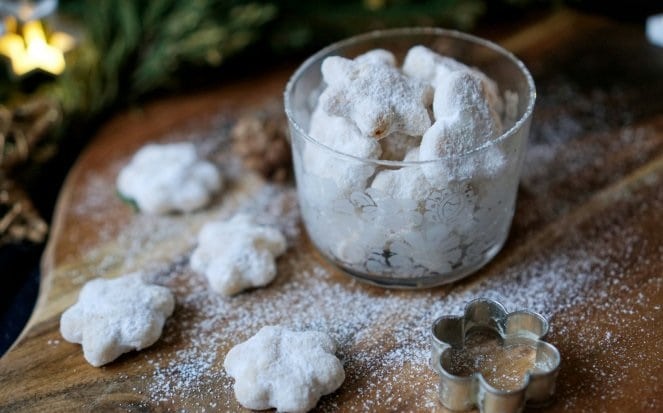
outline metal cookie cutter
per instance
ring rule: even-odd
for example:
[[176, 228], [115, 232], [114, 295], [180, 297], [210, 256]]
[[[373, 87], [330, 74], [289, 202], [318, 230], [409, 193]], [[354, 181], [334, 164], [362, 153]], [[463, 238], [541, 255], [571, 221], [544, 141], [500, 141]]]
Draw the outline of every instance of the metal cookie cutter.
[[[442, 403], [449, 410], [462, 411], [470, 410], [477, 405], [481, 413], [517, 413], [522, 411], [525, 406], [545, 405], [554, 393], [556, 379], [561, 359], [559, 351], [552, 345], [541, 340], [548, 331], [548, 322], [542, 315], [529, 311], [518, 311], [509, 313], [499, 302], [488, 299], [476, 299], [466, 304], [464, 316], [442, 316], [433, 323], [431, 340], [432, 344], [431, 366], [440, 375], [439, 396]], [[516, 345], [527, 346], [533, 355], [533, 367], [528, 369], [517, 388], [499, 389], [490, 384], [481, 372], [474, 371], [467, 375], [455, 375], [450, 372], [454, 370], [452, 362], [453, 353], [463, 349], [471, 332], [487, 331], [499, 336], [504, 347]]]

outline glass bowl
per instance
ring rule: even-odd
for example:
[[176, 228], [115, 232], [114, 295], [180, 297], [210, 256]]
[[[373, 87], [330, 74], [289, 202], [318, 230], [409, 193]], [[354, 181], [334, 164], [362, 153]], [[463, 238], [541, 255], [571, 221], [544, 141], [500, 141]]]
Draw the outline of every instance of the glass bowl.
[[[506, 240], [514, 212], [518, 183], [536, 94], [533, 80], [527, 69], [514, 55], [493, 43], [464, 33], [436, 28], [406, 28], [372, 32], [347, 39], [324, 48], [306, 60], [296, 71], [286, 86], [284, 100], [289, 126], [298, 198], [305, 227], [312, 242], [327, 259], [358, 279], [386, 287], [429, 287], [455, 281], [480, 269], [498, 253]], [[324, 58], [335, 55], [351, 58], [373, 49], [382, 48], [391, 51], [401, 64], [408, 50], [414, 45], [422, 45], [482, 71], [497, 83], [505, 101], [504, 134], [486, 144], [469, 152], [436, 160], [407, 162], [359, 158], [334, 150], [308, 135], [310, 117], [325, 86], [320, 69]], [[386, 188], [375, 183], [385, 178], [393, 184]], [[442, 171], [454, 171], [453, 178], [445, 177]]]

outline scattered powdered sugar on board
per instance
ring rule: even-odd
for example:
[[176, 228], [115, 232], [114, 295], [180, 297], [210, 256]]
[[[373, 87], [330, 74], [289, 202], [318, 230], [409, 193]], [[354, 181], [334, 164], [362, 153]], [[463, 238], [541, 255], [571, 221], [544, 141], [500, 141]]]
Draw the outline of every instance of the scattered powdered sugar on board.
[[[436, 317], [446, 314], [461, 314], [466, 303], [479, 296], [498, 298], [511, 310], [526, 308], [540, 312], [551, 318], [552, 343], [571, 343], [574, 354], [586, 354], [589, 360], [596, 344], [614, 356], [615, 364], [581, 367], [597, 377], [589, 383], [599, 387], [589, 390], [607, 397], [623, 397], [615, 389], [624, 376], [623, 363], [636, 368], [637, 361], [620, 349], [611, 333], [602, 333], [600, 337], [593, 337], [602, 327], [584, 324], [585, 315], [575, 313], [577, 309], [601, 309], [611, 323], [639, 325], [643, 320], [632, 318], [634, 314], [646, 314], [641, 307], [647, 305], [646, 297], [639, 293], [640, 302], [610, 298], [609, 290], [614, 287], [635, 294], [635, 287], [625, 282], [630, 270], [619, 263], [632, 261], [641, 240], [639, 233], [628, 225], [608, 225], [621, 218], [607, 215], [600, 218], [589, 227], [570, 232], [549, 247], [536, 248], [515, 263], [507, 263], [499, 273], [432, 290], [418, 291], [393, 291], [368, 287], [338, 275], [326, 265], [320, 264], [301, 241], [279, 260], [279, 276], [269, 288], [259, 289], [228, 299], [221, 298], [208, 291], [204, 281], [183, 265], [161, 276], [160, 281], [173, 288], [179, 306], [164, 335], [170, 350], [144, 356], [155, 367], [152, 376], [147, 375], [149, 397], [154, 402], [167, 407], [209, 401], [222, 410], [236, 409], [230, 381], [221, 367], [225, 353], [229, 348], [253, 335], [264, 325], [281, 324], [295, 330], [311, 329], [328, 333], [339, 343], [339, 355], [344, 364], [347, 378], [339, 391], [322, 399], [319, 408], [323, 411], [335, 411], [341, 404], [361, 410], [386, 409], [430, 410], [437, 407], [435, 377], [428, 365], [429, 350], [428, 337], [430, 325]], [[574, 398], [583, 396], [582, 392], [566, 389], [565, 404], [572, 407]], [[648, 279], [649, 288], [663, 290], [661, 275]], [[561, 346], [562, 356], [572, 349]], [[658, 206], [663, 205], [663, 199], [657, 199]], [[420, 395], [414, 399], [407, 395]]]
[[663, 150], [663, 140], [661, 134], [663, 123], [659, 104], [638, 105], [642, 97], [631, 88], [615, 84], [608, 88], [584, 87], [562, 73], [555, 73], [551, 78], [537, 83], [537, 99], [527, 151], [522, 170], [516, 212], [512, 227], [510, 240], [520, 243], [527, 242], [528, 235], [572, 210], [592, 196], [601, 188], [607, 188], [661, 154]]
[[[282, 324], [294, 330], [312, 329], [329, 333], [339, 344], [339, 354], [346, 371], [346, 381], [336, 393], [322, 398], [318, 408], [323, 411], [348, 410], [430, 411], [441, 408], [436, 396], [437, 378], [428, 366], [430, 325], [439, 315], [461, 314], [466, 303], [477, 297], [499, 298], [510, 310], [526, 308], [545, 314], [551, 321], [550, 341], [561, 349], [563, 362], [558, 385], [559, 403], [571, 410], [578, 399], [596, 397], [624, 399], [618, 388], [633, 368], [648, 372], [647, 359], [623, 348], [637, 348], [639, 337], [650, 338], [653, 332], [640, 326], [652, 324], [661, 310], [661, 302], [652, 307], [649, 299], [663, 294], [662, 262], [642, 261], [641, 257], [663, 256], [663, 244], [651, 245], [644, 236], [643, 222], [635, 217], [650, 216], [652, 222], [663, 221], [663, 194], [650, 189], [660, 187], [660, 178], [651, 178], [646, 184], [650, 195], [634, 193], [613, 201], [618, 205], [553, 237], [532, 237], [537, 243], [498, 257], [483, 273], [446, 287], [421, 291], [394, 291], [365, 286], [339, 273], [312, 251], [313, 247], [302, 237], [293, 187], [257, 184], [243, 172], [240, 165], [203, 137], [196, 144], [213, 159], [226, 161], [225, 171], [232, 183], [230, 192], [206, 211], [188, 215], [157, 217], [134, 214], [116, 237], [108, 230], [102, 238], [114, 242], [114, 248], [90, 251], [97, 259], [93, 277], [139, 267], [152, 274], [152, 281], [171, 287], [178, 303], [159, 343], [134, 357], [145, 362], [137, 389], [149, 402], [166, 409], [186, 407], [189, 411], [233, 411], [239, 409], [232, 394], [232, 382], [221, 368], [227, 350], [256, 333], [263, 325]], [[187, 262], [199, 227], [208, 219], [227, 219], [236, 212], [256, 213], [262, 223], [277, 225], [286, 236], [291, 249], [278, 261], [279, 275], [268, 288], [253, 290], [231, 298], [222, 298], [209, 291], [204, 278], [191, 272]], [[90, 178], [86, 187], [89, 202], [76, 207], [81, 215], [107, 207], [109, 185], [101, 179]], [[568, 388], [563, 378], [580, 372], [588, 377], [582, 388]], [[169, 244], [165, 254], [151, 254]], [[564, 356], [569, 354], [575, 355], [566, 365]], [[648, 274], [633, 281], [633, 274]], [[103, 215], [94, 213], [92, 218], [101, 219]], [[661, 349], [642, 349], [659, 353]]]

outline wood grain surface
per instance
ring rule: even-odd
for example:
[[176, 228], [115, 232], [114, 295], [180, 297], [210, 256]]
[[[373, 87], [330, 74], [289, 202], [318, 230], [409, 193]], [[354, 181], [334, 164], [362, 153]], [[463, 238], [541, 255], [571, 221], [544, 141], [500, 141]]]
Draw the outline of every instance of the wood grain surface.
[[[425, 296], [451, 297], [466, 291], [488, 292], [504, 278], [533, 280], [532, 272], [540, 271], [553, 274], [517, 294], [550, 291], [551, 332], [547, 339], [559, 348], [563, 358], [555, 403], [539, 411], [663, 412], [663, 171], [663, 49], [648, 45], [642, 27], [561, 10], [495, 40], [519, 56], [529, 66], [537, 84], [538, 100], [511, 233], [503, 251], [487, 267], [463, 281], [428, 291], [387, 291], [354, 282], [322, 259], [303, 233], [279, 264], [279, 274], [296, 274], [322, 267], [329, 276], [326, 281], [366, 296], [418, 300]], [[99, 276], [112, 277], [131, 269], [148, 268], [153, 261], [173, 264], [160, 269], [162, 275], [187, 272], [181, 268], [191, 250], [191, 238], [177, 235], [176, 230], [192, 233], [211, 217], [231, 211], [248, 195], [265, 184], [258, 177], [247, 174], [233, 183], [230, 194], [209, 211], [168, 218], [166, 222], [176, 233], [154, 240], [135, 240], [141, 246], [131, 251], [121, 250], [135, 223], [136, 213], [114, 196], [115, 175], [124, 162], [145, 142], [219, 132], [240, 111], [280, 97], [292, 66], [197, 94], [170, 98], [119, 115], [106, 124], [74, 166], [60, 195], [51, 236], [42, 262], [43, 274], [38, 302], [28, 326], [10, 351], [0, 359], [0, 411], [241, 411], [232, 394], [231, 381], [222, 373], [222, 355], [244, 335], [213, 343], [220, 356], [208, 375], [196, 376], [196, 392], [184, 394], [176, 388], [155, 397], [153, 381], [160, 355], [174, 355], [192, 345], [185, 336], [176, 333], [188, 308], [180, 303], [164, 334], [172, 336], [139, 353], [131, 353], [102, 368], [93, 368], [84, 361], [80, 346], [64, 342], [59, 333], [59, 316], [74, 302], [84, 281]], [[390, 370], [400, 382], [351, 371], [356, 364], [347, 363], [348, 379], [334, 395], [324, 397], [317, 408], [326, 411], [445, 411], [435, 400], [436, 382], [434, 373], [406, 361]], [[400, 326], [395, 318], [368, 327], [370, 334], [386, 343], [379, 350], [398, 347], [390, 338]], [[254, 293], [268, 301], [298, 275], [281, 276], [274, 286]], [[568, 272], [572, 264], [578, 278], [556, 286], [555, 272]], [[343, 350], [347, 358], [372, 349], [361, 343]], [[577, 288], [585, 278], [591, 284]]]

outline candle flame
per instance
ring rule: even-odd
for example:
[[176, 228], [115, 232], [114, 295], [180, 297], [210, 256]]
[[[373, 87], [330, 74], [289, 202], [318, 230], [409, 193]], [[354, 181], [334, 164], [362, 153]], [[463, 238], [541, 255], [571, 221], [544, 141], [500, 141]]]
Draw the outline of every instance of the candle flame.
[[20, 31], [16, 21], [12, 18], [8, 18], [5, 23], [7, 31], [4, 35], [0, 36], [0, 54], [4, 55], [10, 59], [12, 70], [16, 75], [20, 76], [39, 68], [55, 75], [62, 73], [65, 67], [64, 53], [72, 48], [75, 40], [67, 34], [59, 32], [54, 33], [47, 39], [42, 23], [37, 20], [26, 22]]

